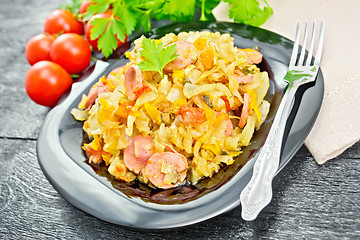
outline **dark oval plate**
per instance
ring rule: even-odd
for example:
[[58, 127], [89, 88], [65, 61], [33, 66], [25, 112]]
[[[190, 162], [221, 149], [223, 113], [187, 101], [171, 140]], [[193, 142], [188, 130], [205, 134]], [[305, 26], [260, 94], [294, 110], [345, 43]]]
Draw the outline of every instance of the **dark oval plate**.
[[[91, 75], [84, 80], [73, 85], [70, 95], [59, 105], [49, 112], [40, 131], [37, 143], [37, 155], [42, 171], [52, 185], [65, 199], [78, 208], [94, 216], [106, 221], [126, 226], [147, 229], [164, 229], [184, 226], [196, 223], [210, 218], [232, 209], [239, 204], [239, 196], [242, 190], [251, 178], [253, 164], [257, 156], [256, 151], [264, 141], [286, 86], [283, 81], [290, 58], [293, 42], [277, 34], [263, 29], [240, 24], [217, 22], [191, 22], [171, 25], [155, 29], [146, 35], [152, 38], [159, 38], [168, 33], [172, 32], [176, 34], [183, 31], [198, 31], [207, 30], [212, 32], [229, 33], [234, 37], [235, 45], [242, 48], [258, 46], [263, 54], [265, 61], [260, 67], [268, 71], [271, 79], [271, 84], [267, 98], [271, 101], [271, 108], [268, 119], [254, 138], [253, 144], [247, 149], [243, 159], [238, 160], [237, 168], [228, 171], [230, 175], [223, 173], [219, 182], [199, 196], [192, 199], [175, 204], [159, 204], [153, 201], [144, 201], [140, 198], [131, 197], [116, 189], [108, 179], [95, 173], [91, 166], [85, 163], [85, 159], [81, 149], [81, 144], [83, 139], [82, 124], [73, 119], [70, 113], [71, 109], [77, 106], [83, 93], [87, 93], [92, 85], [101, 76], [108, 73], [113, 69], [124, 64], [126, 60], [122, 57], [111, 64], [99, 61]], [[319, 112], [323, 97], [324, 83], [321, 71], [319, 71], [316, 82], [302, 86], [296, 95], [292, 112], [289, 119], [278, 173], [286, 165], [302, 145], [313, 125]]]

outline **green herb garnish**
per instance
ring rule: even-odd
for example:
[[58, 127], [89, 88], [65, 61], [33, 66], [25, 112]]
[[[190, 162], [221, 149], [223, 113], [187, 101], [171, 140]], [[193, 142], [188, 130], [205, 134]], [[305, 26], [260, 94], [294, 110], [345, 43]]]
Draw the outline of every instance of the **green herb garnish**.
[[[95, 39], [99, 36], [98, 45], [98, 49], [103, 53], [105, 57], [109, 57], [117, 47], [117, 38], [122, 41], [136, 30], [146, 32], [151, 30], [151, 24], [150, 19], [154, 19], [158, 20], [169, 19], [176, 22], [183, 22], [196, 20], [195, 17], [196, 7], [201, 11], [200, 21], [215, 20], [212, 11], [220, 2], [220, 0], [125, 0], [92, 0], [93, 4], [90, 5], [85, 13], [80, 15], [80, 19], [85, 22], [89, 20], [94, 15], [106, 12], [110, 12], [111, 16], [102, 20], [93, 20], [90, 24], [94, 26], [90, 33], [90, 38]], [[229, 17], [237, 22], [255, 26], [260, 26], [272, 15], [273, 10], [265, 0], [223, 0], [230, 4]], [[79, 6], [82, 0], [72, 0], [72, 3], [65, 6], [76, 14]]]
[[142, 46], [143, 50], [140, 51], [140, 54], [146, 59], [141, 62], [138, 64], [139, 68], [143, 71], [155, 71], [159, 73], [160, 73], [161, 77], [163, 77], [163, 69], [166, 65], [167, 64], [177, 58], [179, 55], [175, 54], [177, 48], [176, 44], [170, 45], [164, 48], [162, 42], [156, 44], [155, 40], [148, 39], [144, 38], [142, 42]]
[[304, 73], [301, 71], [291, 70], [293, 71], [288, 71], [284, 78], [286, 80], [290, 83], [292, 83], [297, 80], [298, 80], [303, 77], [313, 77], [311, 76], [313, 75]]
[[262, 8], [258, 0], [225, 0], [224, 1], [229, 3], [232, 7], [229, 11], [229, 17], [236, 22], [244, 23], [250, 25], [255, 26], [259, 26], [266, 22], [267, 19], [273, 14], [273, 10], [265, 0], [259, 0], [266, 5]]

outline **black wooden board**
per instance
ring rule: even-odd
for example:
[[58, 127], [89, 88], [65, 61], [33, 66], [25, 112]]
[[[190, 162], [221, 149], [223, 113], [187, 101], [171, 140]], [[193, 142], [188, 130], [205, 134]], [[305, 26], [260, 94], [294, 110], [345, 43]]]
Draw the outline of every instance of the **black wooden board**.
[[36, 154], [36, 141], [41, 124], [49, 109], [35, 104], [27, 97], [24, 87], [24, 78], [29, 66], [24, 56], [26, 42], [33, 36], [42, 32], [43, 23], [47, 14], [65, 2], [58, 0], [15, 0], [11, 1], [1, 1], [0, 6], [0, 170], [0, 239], [174, 239], [287, 239], [360, 239], [360, 146], [359, 142], [334, 159], [319, 167], [304, 145], [290, 162], [274, 180], [274, 198], [254, 222], [246, 222], [241, 219], [240, 207], [219, 216], [198, 224], [178, 229], [166, 231], [139, 231], [101, 221], [73, 207], [56, 192], [45, 178], [38, 165]]

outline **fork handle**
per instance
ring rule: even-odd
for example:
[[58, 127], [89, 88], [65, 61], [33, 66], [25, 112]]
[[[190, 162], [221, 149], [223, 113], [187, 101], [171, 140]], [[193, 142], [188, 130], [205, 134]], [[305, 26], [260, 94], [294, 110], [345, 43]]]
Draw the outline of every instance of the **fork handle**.
[[272, 180], [278, 168], [280, 159], [282, 142], [286, 123], [292, 108], [293, 100], [298, 86], [292, 85], [285, 93], [280, 104], [269, 133], [265, 143], [258, 153], [257, 159], [254, 165], [253, 170], [252, 178], [240, 194], [240, 199], [242, 207], [242, 218], [247, 221], [251, 221], [255, 219], [261, 210], [270, 203], [272, 196]]

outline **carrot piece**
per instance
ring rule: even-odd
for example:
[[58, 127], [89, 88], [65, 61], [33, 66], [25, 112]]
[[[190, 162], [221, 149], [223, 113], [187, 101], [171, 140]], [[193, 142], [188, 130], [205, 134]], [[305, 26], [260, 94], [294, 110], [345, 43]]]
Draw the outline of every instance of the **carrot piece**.
[[120, 104], [116, 110], [115, 110], [114, 114], [119, 117], [123, 118], [127, 118], [131, 111], [132, 105], [130, 102], [126, 102], [121, 104]]
[[194, 45], [197, 49], [201, 51], [204, 50], [207, 44], [208, 39], [202, 38], [198, 38], [194, 43]]
[[145, 109], [150, 117], [153, 121], [155, 123], [160, 125], [162, 123], [161, 118], [161, 113], [157, 108], [157, 107], [147, 102], [144, 105]]
[[191, 98], [194, 102], [200, 109], [204, 111], [205, 117], [208, 120], [212, 122], [215, 122], [216, 120], [216, 114], [215, 110], [214, 110], [205, 103], [203, 99], [199, 96], [195, 96]]
[[185, 123], [202, 123], [206, 121], [204, 110], [201, 109], [197, 107], [192, 107], [184, 105], [186, 106], [180, 106], [180, 113], [182, 116]]
[[204, 67], [205, 70], [208, 70], [213, 66], [214, 62], [214, 55], [213, 50], [208, 48], [209, 49], [207, 49], [201, 53], [199, 57], [201, 62]]
[[137, 86], [132, 89], [132, 91], [135, 95], [139, 96], [144, 93], [146, 92], [150, 92], [151, 90], [152, 89], [148, 86], [144, 84], [145, 85], [139, 86]]
[[261, 119], [261, 113], [258, 107], [257, 102], [257, 97], [255, 91], [253, 89], [249, 89], [246, 91], [248, 91], [250, 98], [250, 105], [251, 107], [254, 111], [257, 117], [258, 121], [262, 120]]

